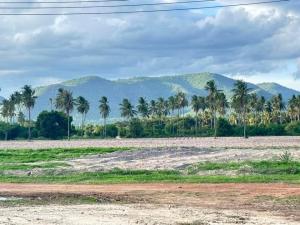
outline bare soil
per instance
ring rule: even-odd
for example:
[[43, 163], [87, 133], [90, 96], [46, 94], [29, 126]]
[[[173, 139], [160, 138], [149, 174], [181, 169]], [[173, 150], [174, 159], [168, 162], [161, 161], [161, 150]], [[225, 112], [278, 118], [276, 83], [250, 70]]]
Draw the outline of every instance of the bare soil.
[[24, 206], [2, 207], [0, 211], [0, 224], [41, 224], [45, 225], [60, 224], [118, 224], [122, 225], [137, 224], [231, 224], [259, 224], [263, 225], [280, 224], [300, 224], [300, 202], [297, 200], [292, 203], [285, 201], [291, 199], [298, 199], [300, 195], [300, 185], [276, 184], [163, 184], [113, 185], [52, 185], [18, 184], [0, 184], [1, 196], [46, 198], [73, 194], [87, 196], [96, 196], [102, 204], [78, 205], [71, 205], [61, 206], [54, 204], [39, 206]]
[[215, 139], [213, 138], [164, 138], [151, 139], [153, 138], [145, 139], [121, 139], [93, 140], [83, 140], [61, 141], [0, 141], [0, 149], [18, 149], [23, 148], [30, 149], [53, 148], [68, 148], [91, 147], [135, 147], [139, 148], [144, 147], [196, 147], [200, 148], [221, 147], [244, 148], [271, 147], [300, 147], [300, 137], [271, 137], [251, 137], [247, 139], [235, 137], [223, 137]]
[[169, 170], [173, 169], [177, 170], [181, 170], [193, 164], [201, 162], [232, 162], [258, 160], [270, 160], [268, 159], [278, 160], [285, 150], [287, 150], [291, 153], [294, 160], [300, 160], [300, 148], [287, 148], [283, 149], [279, 148], [250, 148], [246, 149], [236, 148], [211, 148], [179, 147], [163, 147], [161, 148], [143, 148], [139, 150], [126, 151], [122, 151], [101, 155], [94, 155], [66, 161], [71, 167], [68, 169], [78, 171], [102, 171], [111, 170], [115, 168], [124, 169], [141, 170], [139, 169], [154, 170]]

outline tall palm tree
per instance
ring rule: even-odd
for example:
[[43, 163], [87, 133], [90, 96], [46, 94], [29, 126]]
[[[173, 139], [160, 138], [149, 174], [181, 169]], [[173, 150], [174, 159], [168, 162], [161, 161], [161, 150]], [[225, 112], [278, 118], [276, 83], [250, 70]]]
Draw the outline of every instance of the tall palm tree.
[[22, 94], [20, 92], [16, 91], [13, 93], [15, 105], [17, 106], [18, 114], [21, 112], [22, 98]]
[[288, 114], [290, 118], [291, 121], [293, 121], [297, 119], [297, 99], [295, 95], [294, 94], [290, 100], [289, 98], [288, 105]]
[[225, 116], [226, 112], [226, 110], [229, 106], [229, 104], [226, 98], [226, 95], [222, 92], [218, 92], [216, 103], [217, 107], [217, 111], [221, 116]]
[[164, 114], [165, 106], [165, 102], [164, 98], [161, 97], [157, 99], [156, 104], [156, 113], [157, 115], [161, 122], [162, 117]]
[[176, 109], [176, 100], [174, 96], [170, 96], [168, 99], [169, 105], [169, 109], [172, 114], [173, 114]]
[[202, 104], [200, 100], [200, 96], [194, 95], [193, 94], [191, 101], [191, 105], [192, 109], [196, 115], [195, 130], [196, 134], [197, 133], [198, 125], [198, 114], [201, 109], [202, 105], [200, 104]]
[[68, 122], [68, 129], [67, 133], [68, 137], [68, 140], [70, 140], [70, 115], [72, 112], [74, 108], [74, 106], [75, 100], [74, 100], [72, 92], [69, 91], [61, 88], [58, 91], [55, 101], [55, 107], [59, 110], [61, 110], [66, 113]]
[[134, 107], [130, 102], [129, 100], [125, 98], [120, 105], [121, 116], [127, 119], [132, 119], [137, 113], [137, 112], [134, 108]]
[[205, 90], [208, 91], [207, 100], [208, 106], [212, 114], [213, 120], [214, 131], [214, 136], [216, 139], [217, 133], [217, 101], [218, 95], [220, 91], [218, 90], [214, 80], [211, 80], [206, 83]]
[[[1, 112], [0, 112], [3, 118], [7, 120], [7, 122], [8, 124], [8, 122], [10, 118], [10, 112], [8, 111], [10, 111], [9, 107], [10, 109], [10, 104], [9, 100], [5, 99], [4, 99], [1, 104], [2, 106], [1, 108]], [[6, 125], [4, 125], [5, 140], [9, 139], [8, 138], [8, 129], [9, 125], [7, 124]]]
[[106, 133], [107, 135], [106, 128], [106, 119], [107, 119], [109, 115], [111, 110], [110, 109], [109, 103], [107, 97], [103, 96], [100, 100], [99, 102], [100, 104], [99, 106], [100, 114], [104, 121], [104, 136], [106, 139]]
[[149, 113], [153, 119], [157, 114], [157, 104], [155, 100], [151, 100], [149, 106]]
[[252, 93], [251, 95], [250, 93], [249, 100], [249, 107], [251, 112], [253, 113], [254, 119], [255, 124], [257, 124], [257, 114], [259, 110], [259, 101], [258, 97], [256, 93]]
[[137, 108], [139, 114], [144, 118], [149, 118], [149, 113], [150, 115], [149, 109], [149, 105], [145, 98], [141, 97], [138, 99], [138, 103]]
[[82, 116], [81, 123], [81, 129], [83, 133], [84, 123], [85, 125], [86, 116], [90, 108], [90, 103], [89, 105], [88, 99], [87, 101], [84, 97], [80, 96], [75, 100], [75, 101], [77, 108], [78, 114], [79, 112]]
[[278, 123], [278, 119], [280, 124], [282, 123], [282, 112], [285, 108], [285, 104], [283, 103], [283, 99], [281, 94], [279, 94], [277, 95], [272, 97], [271, 102], [273, 111], [275, 115], [274, 116], [278, 118], [274, 118], [277, 120]]
[[4, 119], [6, 119], [7, 124], [10, 120], [10, 112], [8, 111], [10, 111], [9, 107], [10, 109], [10, 104], [9, 100], [5, 99], [3, 99], [1, 103], [1, 114]]
[[16, 108], [16, 100], [18, 99], [16, 99], [14, 94], [11, 94], [8, 101], [9, 101], [9, 105], [10, 119], [10, 123], [14, 123], [14, 118], [16, 114], [15, 112]]
[[26, 85], [22, 88], [22, 101], [24, 105], [28, 112], [28, 119], [29, 123], [28, 128], [28, 140], [31, 140], [31, 111], [33, 108], [35, 104], [37, 97], [36, 95], [35, 97], [35, 90], [30, 87], [32, 86]]
[[239, 80], [237, 80], [234, 85], [234, 87], [232, 90], [233, 94], [233, 98], [232, 96], [233, 101], [237, 103], [238, 108], [240, 108], [239, 112], [240, 111], [241, 112], [244, 130], [244, 138], [247, 138], [246, 127], [247, 126], [246, 117], [248, 109], [249, 98], [250, 94], [249, 93], [251, 89], [247, 87], [247, 83], [243, 81]]
[[[188, 106], [188, 102], [187, 97], [185, 93], [181, 91], [179, 91], [175, 96], [176, 103], [177, 107], [176, 107], [178, 111], [178, 116], [179, 118], [180, 114], [184, 115], [184, 108]], [[181, 110], [181, 114], [180, 112]]]

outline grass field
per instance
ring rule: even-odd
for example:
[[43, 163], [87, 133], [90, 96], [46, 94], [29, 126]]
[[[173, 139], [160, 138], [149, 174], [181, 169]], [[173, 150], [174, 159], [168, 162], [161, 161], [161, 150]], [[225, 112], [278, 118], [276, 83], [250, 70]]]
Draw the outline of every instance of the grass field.
[[[262, 183], [279, 182], [300, 183], [300, 161], [290, 161], [285, 162], [280, 160], [229, 162], [204, 162], [194, 164], [182, 169], [174, 170], [135, 170], [113, 169], [108, 171], [86, 172], [73, 172], [60, 169], [65, 168], [69, 166], [66, 160], [79, 158], [94, 155], [103, 155], [116, 152], [130, 151], [130, 148], [83, 148], [65, 149], [59, 148], [57, 149], [51, 149], [31, 150], [27, 149], [11, 150], [4, 150], [0, 151], [0, 182], [23, 183], [80, 183], [95, 184], [118, 183], [149, 183], [153, 182], [204, 183]], [[238, 171], [233, 175], [201, 175], [201, 171]], [[30, 171], [36, 169], [42, 169], [42, 172], [29, 176], [25, 173], [21, 174], [5, 173], [8, 171]]]

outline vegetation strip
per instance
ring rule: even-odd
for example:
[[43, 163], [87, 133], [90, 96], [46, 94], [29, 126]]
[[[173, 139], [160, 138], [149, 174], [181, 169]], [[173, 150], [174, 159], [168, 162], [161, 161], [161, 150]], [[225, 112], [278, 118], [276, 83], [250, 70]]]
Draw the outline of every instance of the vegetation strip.
[[226, 176], [221, 175], [217, 176], [184, 175], [177, 171], [148, 171], [143, 170], [137, 171], [131, 171], [116, 170], [108, 172], [96, 172], [78, 173], [56, 174], [51, 174], [35, 176], [22, 176], [0, 175], [0, 182], [5, 183], [39, 183], [84, 184], [106, 184], [129, 183], [150, 183], [154, 182], [171, 183], [275, 183], [280, 182], [300, 184], [300, 174], [274, 174], [262, 175], [258, 174], [254, 175]]
[[78, 158], [85, 155], [92, 155], [110, 153], [118, 151], [122, 151], [129, 150], [129, 148], [74, 148], [70, 149], [66, 148], [59, 148], [55, 149], [46, 149], [34, 150], [30, 149], [10, 150], [0, 150], [0, 163], [27, 163], [45, 161], [63, 160], [65, 159]]

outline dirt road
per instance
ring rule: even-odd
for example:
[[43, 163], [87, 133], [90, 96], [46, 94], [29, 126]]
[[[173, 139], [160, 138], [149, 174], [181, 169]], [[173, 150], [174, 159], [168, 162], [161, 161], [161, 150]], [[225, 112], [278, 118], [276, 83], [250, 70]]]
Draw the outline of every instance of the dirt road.
[[85, 224], [83, 225], [113, 224], [124, 225], [139, 224], [143, 225], [150, 224], [174, 225], [189, 224], [201, 225], [214, 224], [242, 224], [281, 225], [285, 224], [294, 225], [299, 224], [300, 218], [300, 205], [299, 201], [300, 191], [300, 185], [276, 184], [138, 184], [96, 185], [53, 185], [31, 184], [0, 184], [0, 196], [16, 196], [25, 198], [56, 199], [60, 197], [73, 195], [92, 196], [97, 197], [102, 204], [84, 205], [72, 205], [62, 206], [55, 204], [40, 206], [23, 206], [3, 207], [0, 211], [0, 224], [18, 224], [27, 225], [31, 224], [56, 225], [61, 224], [68, 225]]
[[83, 140], [61, 141], [30, 141], [32, 142], [24, 141], [0, 141], [0, 149], [16, 149], [23, 148], [30, 149], [53, 148], [65, 148], [88, 147], [139, 147], [137, 148], [146, 147], [196, 147], [200, 148], [219, 147], [251, 148], [262, 147], [300, 147], [300, 137], [251, 137], [247, 139], [240, 138], [234, 137], [223, 137], [218, 139], [210, 138], [181, 138], [141, 139], [123, 139], [119, 140], [115, 139], [105, 140]]

